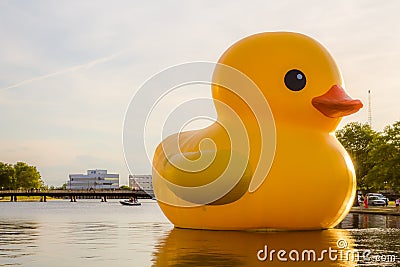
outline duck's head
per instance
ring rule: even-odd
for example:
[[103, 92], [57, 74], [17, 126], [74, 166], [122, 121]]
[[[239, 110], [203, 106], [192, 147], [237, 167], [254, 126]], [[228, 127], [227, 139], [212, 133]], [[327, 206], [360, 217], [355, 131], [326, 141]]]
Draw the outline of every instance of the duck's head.
[[[313, 39], [302, 34], [286, 32], [273, 32], [256, 34], [241, 40], [229, 48], [220, 58], [219, 63], [233, 67], [248, 76], [260, 89], [268, 102], [277, 125], [288, 123], [292, 125], [311, 126], [325, 130], [332, 131], [336, 128], [342, 117], [356, 112], [363, 106], [361, 101], [352, 99], [345, 93], [341, 73], [329, 52], [319, 43]], [[229, 105], [239, 113], [245, 113], [248, 109], [241, 99], [230, 91], [220, 86], [213, 86], [213, 97]], [[217, 105], [217, 115], [221, 115]]]

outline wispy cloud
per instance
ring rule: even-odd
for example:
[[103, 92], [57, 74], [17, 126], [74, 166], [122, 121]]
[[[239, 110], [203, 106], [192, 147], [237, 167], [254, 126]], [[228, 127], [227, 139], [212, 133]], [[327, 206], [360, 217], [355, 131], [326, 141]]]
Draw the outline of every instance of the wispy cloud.
[[69, 73], [83, 69], [88, 69], [92, 68], [96, 65], [107, 62], [112, 60], [127, 50], [122, 50], [120, 51], [115, 53], [109, 56], [99, 58], [88, 62], [70, 67], [54, 72], [47, 74], [34, 77], [14, 84], [3, 88], [0, 88], [0, 91], [3, 91], [15, 88], [35, 82], [46, 79], [52, 77]]

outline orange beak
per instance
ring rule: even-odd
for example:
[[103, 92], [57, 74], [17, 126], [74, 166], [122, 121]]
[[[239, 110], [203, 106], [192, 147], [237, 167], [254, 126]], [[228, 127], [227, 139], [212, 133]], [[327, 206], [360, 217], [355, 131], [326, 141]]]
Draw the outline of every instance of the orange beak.
[[352, 114], [356, 112], [364, 106], [360, 100], [355, 100], [348, 96], [341, 86], [337, 85], [333, 85], [325, 94], [319, 96], [312, 99], [312, 105], [319, 111], [326, 116], [332, 118], [336, 118], [346, 116]]

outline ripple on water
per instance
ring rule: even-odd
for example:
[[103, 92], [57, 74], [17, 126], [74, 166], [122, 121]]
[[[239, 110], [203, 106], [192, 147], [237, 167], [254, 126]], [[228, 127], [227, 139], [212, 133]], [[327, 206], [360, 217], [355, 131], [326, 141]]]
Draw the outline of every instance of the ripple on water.
[[0, 266], [12, 266], [19, 265], [19, 258], [34, 255], [37, 248], [36, 241], [39, 235], [39, 226], [36, 222], [22, 221], [6, 221], [0, 220]]

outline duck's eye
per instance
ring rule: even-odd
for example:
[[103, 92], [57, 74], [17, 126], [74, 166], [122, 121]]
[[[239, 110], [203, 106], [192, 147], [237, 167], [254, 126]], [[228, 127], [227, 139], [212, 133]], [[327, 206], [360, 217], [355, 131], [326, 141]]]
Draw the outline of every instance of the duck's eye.
[[285, 76], [284, 78], [284, 82], [287, 88], [293, 91], [299, 91], [303, 89], [305, 87], [306, 83], [306, 76], [301, 71], [296, 69], [291, 69], [293, 70], [288, 71]]

